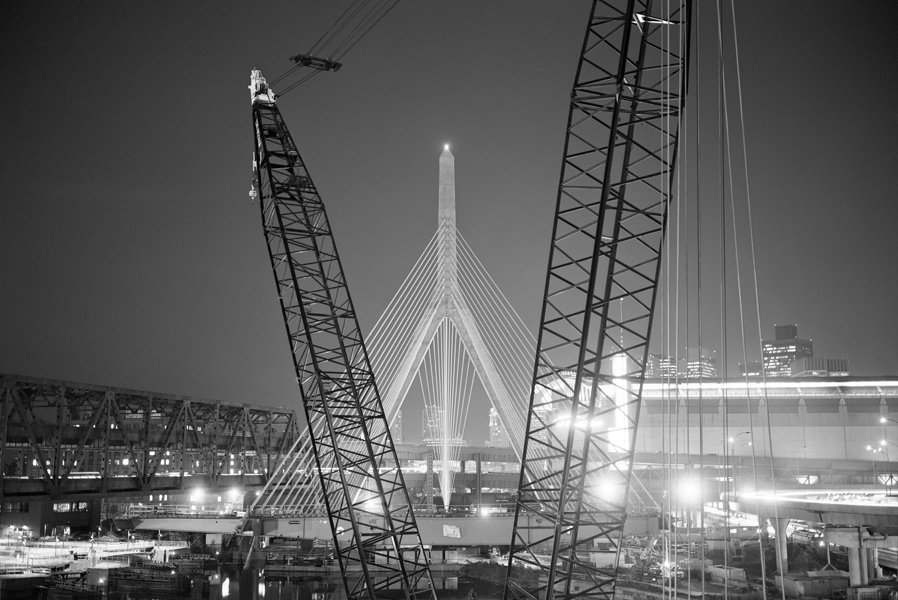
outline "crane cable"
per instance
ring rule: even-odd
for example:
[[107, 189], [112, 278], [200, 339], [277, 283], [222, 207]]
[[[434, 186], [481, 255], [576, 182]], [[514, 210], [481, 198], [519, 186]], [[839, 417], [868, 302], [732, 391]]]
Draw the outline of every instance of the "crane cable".
[[[743, 362], [748, 366], [745, 324], [746, 320], [744, 306], [746, 295], [743, 291], [736, 220], [736, 210], [730, 129], [729, 104], [726, 93], [725, 68], [720, 61], [720, 97], [721, 112], [718, 116], [722, 123], [721, 184], [721, 229], [725, 228], [723, 216], [726, 194], [723, 188], [724, 182], [728, 183], [729, 192], [730, 214], [733, 236], [734, 260], [741, 334]], [[742, 146], [743, 172], [745, 179], [749, 251], [756, 318], [758, 345], [762, 345], [759, 296], [751, 205], [741, 76], [734, 2], [730, 0], [738, 103], [737, 107]], [[776, 476], [774, 460], [773, 441], [766, 384], [766, 373], [762, 365], [761, 372], [763, 401], [766, 407], [766, 423], [760, 424], [765, 428], [769, 454], [771, 458], [771, 477], [774, 499], [774, 520], [779, 524], [778, 501], [776, 497]], [[748, 367], [745, 371], [746, 393], [746, 406], [751, 452], [751, 467], [754, 489], [758, 489], [758, 476], [754, 421], [752, 414]], [[761, 555], [762, 594], [764, 598], [768, 596], [766, 570], [763, 549], [762, 524], [757, 495], [755, 495], [755, 511], [759, 516], [758, 542]], [[717, 11], [718, 47], [722, 49], [722, 3], [718, 0]], [[729, 424], [728, 416], [725, 411], [724, 425], [725, 431]], [[785, 591], [781, 588], [780, 593], [785, 599]], [[784, 535], [785, 531], [778, 531], [776, 535]], [[725, 319], [722, 326], [726, 328]], [[726, 516], [729, 520], [729, 510]]]
[[[331, 61], [338, 62], [353, 48], [398, 4], [399, 0], [354, 0], [340, 16], [310, 48], [306, 55], [323, 54], [330, 45], [330, 53], [327, 58]], [[321, 69], [315, 69], [279, 92], [277, 96], [283, 96], [320, 73]], [[269, 85], [274, 85], [284, 80], [301, 69], [304, 65], [298, 64], [271, 81]], [[347, 28], [351, 28], [346, 35], [341, 35]]]
[[[756, 259], [748, 162], [748, 155], [745, 128], [742, 86], [734, 0], [730, 0], [731, 5], [730, 10], [732, 19], [737, 87], [739, 122], [742, 135], [742, 147], [743, 167], [745, 179], [749, 250], [756, 315], [758, 341], [763, 356], [763, 348], [761, 322], [761, 310]], [[771, 459], [771, 479], [772, 483], [774, 516], [778, 529], [780, 524], [779, 503], [777, 488], [777, 480], [774, 459], [773, 435], [770, 417], [769, 399], [767, 393], [766, 371], [762, 367], [761, 372], [763, 396], [765, 405], [766, 423], [764, 423], [768, 445], [767, 450]], [[755, 474], [755, 490], [757, 490], [757, 469], [755, 463], [755, 451], [753, 447], [752, 452], [753, 470]], [[780, 586], [781, 599], [785, 600], [785, 586]], [[776, 534], [785, 536], [785, 526]], [[759, 530], [759, 548], [762, 548], [761, 532]], [[766, 598], [766, 579], [763, 590]], [[785, 557], [783, 560], [784, 564], [789, 558]], [[777, 539], [776, 544], [780, 544], [781, 540]], [[762, 552], [762, 567], [764, 566]], [[781, 570], [778, 564], [776, 570]], [[761, 520], [759, 515], [759, 527]], [[785, 551], [785, 545], [781, 546]]]

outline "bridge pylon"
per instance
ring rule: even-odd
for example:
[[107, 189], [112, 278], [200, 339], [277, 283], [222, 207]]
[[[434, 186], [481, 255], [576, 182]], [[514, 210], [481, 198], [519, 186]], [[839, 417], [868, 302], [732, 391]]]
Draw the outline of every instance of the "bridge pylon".
[[[524, 422], [519, 397], [514, 390], [526, 381], [526, 369], [518, 358], [516, 369], [502, 369], [510, 362], [507, 356], [495, 357], [495, 351], [501, 340], [487, 338], [498, 329], [479, 308], [484, 296], [496, 292], [481, 283], [489, 277], [459, 235], [456, 222], [455, 160], [447, 144], [439, 158], [439, 203], [437, 232], [408, 279], [417, 282], [416, 295], [424, 300], [402, 314], [413, 317], [414, 326], [403, 337], [403, 344], [387, 348], [372, 336], [372, 361], [381, 381], [388, 420], [392, 423], [417, 378], [421, 377], [430, 439], [425, 441], [434, 447], [439, 468], [439, 480], [444, 504], [449, 505], [452, 487], [450, 464], [458, 458], [459, 447], [464, 437], [464, 422], [470, 400], [470, 385], [475, 374], [509, 434], [509, 440], [517, 456], [521, 456], [522, 438], [514, 433], [523, 432]], [[517, 323], [525, 357], [532, 346], [519, 319], [506, 309], [506, 318]], [[519, 381], [510, 381], [516, 374]]]

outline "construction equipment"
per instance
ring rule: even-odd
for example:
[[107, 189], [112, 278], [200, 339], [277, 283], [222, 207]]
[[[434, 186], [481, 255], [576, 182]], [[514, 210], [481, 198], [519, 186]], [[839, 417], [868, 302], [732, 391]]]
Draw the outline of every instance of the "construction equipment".
[[[262, 222], [305, 414], [338, 561], [349, 600], [393, 597], [400, 588], [406, 599], [436, 598], [432, 579], [407, 492], [324, 205], [276, 103], [276, 96], [258, 70], [252, 72], [250, 85], [255, 146], [254, 175], [260, 201]], [[307, 60], [308, 65], [328, 69], [328, 61]], [[373, 562], [381, 567], [375, 578], [370, 566]]]
[[[514, 561], [540, 569], [540, 585], [530, 591], [507, 577], [505, 599], [612, 598], [617, 564], [601, 568], [582, 558], [593, 543], [612, 543], [623, 535], [637, 425], [676, 155], [678, 123], [685, 96], [691, 4], [614, 0], [593, 3], [572, 91], [538, 343], [512, 540]], [[536, 550], [544, 546], [552, 550], [545, 559]]]

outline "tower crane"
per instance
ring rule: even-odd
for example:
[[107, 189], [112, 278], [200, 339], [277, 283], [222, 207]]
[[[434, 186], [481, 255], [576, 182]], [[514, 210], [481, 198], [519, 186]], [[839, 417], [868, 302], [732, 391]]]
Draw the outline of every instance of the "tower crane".
[[[337, 556], [349, 600], [395, 598], [399, 587], [407, 600], [435, 597], [434, 586], [389, 429], [323, 203], [276, 103], [276, 97], [259, 70], [252, 70], [250, 86], [254, 132], [254, 178], [260, 201], [262, 222], [302, 401]], [[308, 66], [328, 70], [336, 69], [333, 62], [302, 56]], [[369, 568], [372, 562], [380, 567], [376, 580]]]
[[[621, 547], [640, 404], [676, 155], [678, 123], [685, 96], [691, 0], [680, 3], [645, 0], [593, 0], [571, 96], [537, 350], [512, 540], [513, 560], [509, 560], [504, 596], [508, 599], [612, 598], [617, 564], [600, 568], [588, 561], [586, 550], [599, 541]], [[522, 588], [511, 577], [514, 562], [540, 571], [536, 590]]]

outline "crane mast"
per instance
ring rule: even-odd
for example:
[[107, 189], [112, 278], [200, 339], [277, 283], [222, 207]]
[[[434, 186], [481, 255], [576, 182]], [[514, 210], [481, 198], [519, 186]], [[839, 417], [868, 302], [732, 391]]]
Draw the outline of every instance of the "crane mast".
[[[678, 124], [685, 96], [689, 42], [690, 0], [681, 4], [648, 0], [594, 0], [572, 91], [541, 320], [508, 571], [504, 595], [507, 599], [612, 598], [617, 564], [600, 568], [590, 562], [585, 552], [600, 541], [619, 547], [622, 542], [637, 426], [676, 154]], [[514, 562], [539, 570], [539, 587], [527, 590], [511, 579]]]
[[[342, 269], [324, 205], [276, 104], [276, 98], [259, 71], [253, 70], [250, 84], [255, 145], [254, 166], [264, 231], [302, 399], [337, 556], [349, 600], [395, 598], [400, 587], [406, 599], [435, 598], [433, 582], [365, 347]], [[368, 566], [374, 562], [380, 567], [376, 579]]]

